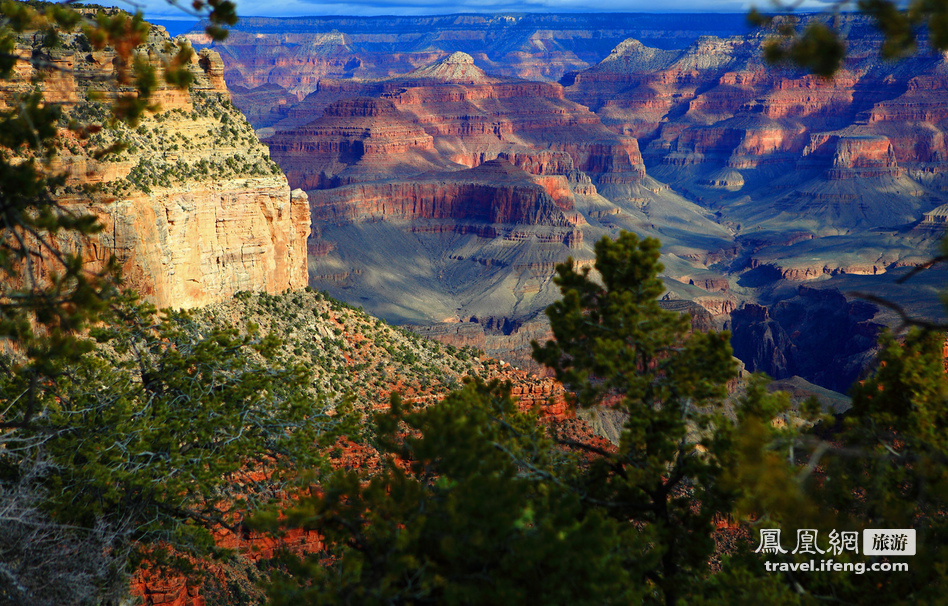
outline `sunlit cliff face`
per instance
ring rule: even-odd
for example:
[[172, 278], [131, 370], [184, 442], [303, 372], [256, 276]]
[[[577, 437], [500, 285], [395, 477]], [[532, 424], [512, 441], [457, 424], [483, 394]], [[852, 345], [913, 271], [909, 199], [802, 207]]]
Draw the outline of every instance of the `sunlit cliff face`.
[[[241, 289], [274, 292], [306, 286], [305, 240], [309, 232], [309, 213], [305, 194], [291, 195], [288, 183], [241, 113], [232, 105], [223, 76], [223, 65], [216, 51], [202, 50], [194, 55], [189, 68], [195, 80], [188, 91], [160, 85], [153, 98], [158, 108], [134, 127], [123, 123], [106, 127], [85, 139], [63, 128], [58, 143], [60, 150], [53, 167], [69, 172], [66, 186], [55, 193], [67, 204], [97, 216], [105, 228], [85, 246], [84, 256], [96, 266], [114, 255], [121, 264], [126, 287], [132, 288], [160, 307], [191, 307], [225, 299]], [[63, 104], [65, 118], [93, 124], [105, 123], [109, 112], [107, 102], [90, 100], [90, 90], [101, 90], [101, 74], [111, 72], [113, 55], [110, 50], [90, 52], [81, 35], [66, 35], [63, 47], [50, 53], [54, 76], [41, 84], [48, 101]], [[134, 52], [155, 66], [162, 64], [170, 40], [164, 30], [153, 26], [147, 41]], [[1, 105], [30, 82], [32, 65], [21, 61], [17, 78], [5, 82], [0, 97]], [[119, 142], [125, 149], [98, 158], [97, 151]], [[30, 35], [23, 36], [18, 52], [32, 52]], [[82, 243], [63, 240], [60, 245], [70, 250]]]

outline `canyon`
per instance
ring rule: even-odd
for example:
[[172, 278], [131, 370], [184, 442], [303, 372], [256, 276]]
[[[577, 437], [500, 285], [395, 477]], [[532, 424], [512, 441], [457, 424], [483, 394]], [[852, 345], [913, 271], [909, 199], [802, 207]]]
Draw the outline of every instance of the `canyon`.
[[[456, 52], [439, 61], [394, 78], [364, 81], [323, 80], [285, 119], [260, 132], [274, 132], [265, 140], [275, 161], [283, 167], [292, 187], [302, 188], [309, 197], [314, 226], [309, 244], [311, 285], [338, 293], [389, 320], [412, 323], [465, 321], [472, 317], [505, 316], [519, 320], [536, 314], [559, 295], [552, 279], [554, 265], [572, 256], [580, 265], [593, 262], [592, 244], [603, 235], [625, 228], [654, 235], [666, 242], [669, 267], [701, 280], [703, 267], [687, 260], [730, 247], [732, 236], [703, 210], [647, 176], [635, 138], [612, 133], [589, 109], [565, 99], [562, 85], [488, 75], [466, 53]], [[727, 308], [726, 296], [708, 292], [708, 302], [719, 299], [718, 308]]]
[[[565, 390], [531, 360], [531, 343], [552, 336], [542, 310], [559, 297], [554, 266], [568, 259], [593, 271], [596, 240], [627, 230], [663, 241], [661, 308], [690, 315], [692, 331], [727, 328], [743, 370], [767, 372], [798, 401], [817, 393], [826, 411], [844, 412], [849, 402], [841, 395], [871, 364], [884, 323], [894, 323], [881, 308], [850, 295], [847, 289], [870, 290], [936, 255], [948, 211], [944, 178], [943, 58], [926, 56], [895, 66], [878, 62], [870, 33], [837, 80], [827, 82], [760, 63], [761, 34], [714, 38], [702, 31], [640, 26], [635, 40], [619, 20], [592, 45], [573, 18], [535, 18], [555, 28], [518, 46], [510, 28], [526, 26], [521, 18], [452, 17], [402, 22], [416, 50], [398, 55], [399, 37], [357, 30], [366, 20], [257, 20], [258, 33], [238, 31], [231, 47], [202, 48], [187, 67], [195, 79], [188, 92], [159, 84], [156, 107], [136, 125], [106, 122], [107, 103], [92, 95], [95, 71], [108, 70], [115, 56], [86, 49], [80, 36], [65, 36], [63, 48], [47, 51], [46, 96], [71, 119], [106, 123], [87, 137], [62, 127], [55, 169], [69, 172], [55, 197], [66, 208], [94, 214], [105, 228], [86, 244], [60, 236], [57, 247], [82, 250], [93, 267], [115, 255], [129, 285], [158, 306], [191, 307], [204, 335], [222, 327], [275, 336], [278, 359], [310, 369], [305, 386], [315, 398], [351, 402], [365, 425], [396, 390], [420, 404], [433, 403], [471, 377], [511, 382], [511, 394], [568, 440], [578, 435], [605, 457], [619, 441], [625, 416], [599, 406], [578, 415], [566, 402]], [[146, 604], [169, 606], [262, 600], [258, 559], [272, 556], [280, 543], [243, 525], [216, 531], [213, 539], [239, 556], [211, 564], [203, 588], [158, 572], [137, 575], [133, 588]], [[332, 446], [331, 467], [377, 472], [382, 464], [371, 435], [348, 436]], [[169, 37], [154, 27], [137, 56], [157, 67], [167, 60]], [[308, 529], [289, 533], [283, 541], [299, 552], [323, 552], [322, 536]], [[26, 62], [15, 80], [1, 83], [4, 108], [35, 74]], [[315, 42], [279, 49], [273, 41], [303, 40], [313, 22], [354, 30], [322, 32]], [[361, 56], [352, 51], [374, 37], [389, 46]], [[922, 289], [892, 297], [912, 311]], [[734, 378], [725, 415], [744, 386]], [[463, 40], [463, 48], [432, 47], [432, 41]], [[243, 49], [259, 34], [260, 56]], [[117, 143], [125, 149], [103, 157], [97, 151]], [[371, 316], [409, 325], [413, 335]], [[18, 52], [31, 52], [37, 40], [23, 40]], [[488, 45], [506, 41], [503, 54]], [[231, 103], [229, 77], [239, 100]]]
[[[767, 65], [760, 56], [768, 31], [749, 31], [733, 22], [679, 18], [676, 23], [640, 21], [634, 33], [617, 20], [569, 64], [524, 41], [538, 39], [536, 19], [544, 20], [558, 49], [579, 49], [579, 35], [565, 26], [591, 16], [498, 17], [369, 19], [247, 20], [232, 41], [211, 46], [223, 56], [225, 77], [242, 91], [236, 98], [292, 184], [308, 194], [314, 230], [308, 244], [310, 284], [392, 321], [425, 326], [449, 342], [493, 342], [497, 354], [529, 365], [523, 343], [544, 332], [541, 311], [558, 295], [552, 279], [554, 265], [570, 256], [580, 265], [592, 263], [594, 241], [623, 229], [661, 239], [667, 301], [694, 301], [710, 314], [712, 326], [747, 330], [749, 317], [765, 332], [773, 317], [741, 309], [751, 304], [775, 311], [783, 300], [800, 300], [799, 286], [846, 293], [857, 277], [873, 278], [878, 292], [897, 292], [888, 283], [937, 254], [948, 195], [945, 183], [945, 58], [926, 51], [897, 64], [878, 59], [879, 34], [860, 18], [849, 18], [849, 58], [836, 78], [827, 81], [794, 69]], [[783, 339], [783, 363], [770, 352], [741, 349], [746, 364], [784, 377], [793, 367], [826, 387], [844, 390], [854, 376], [848, 358], [868, 360], [874, 345], [860, 341], [866, 319], [840, 325], [841, 337], [862, 344], [835, 363], [844, 379], [834, 379], [790, 361], [792, 345]], [[936, 297], [895, 298], [911, 312], [938, 314]], [[794, 327], [796, 335], [819, 329], [816, 319]], [[366, 33], [372, 26], [386, 31], [372, 38]], [[828, 293], [834, 310], [847, 308]]]
[[749, 252], [741, 261], [749, 268], [769, 264], [788, 279], [807, 280], [840, 274], [876, 274], [921, 261], [933, 251], [931, 233], [912, 229], [930, 211], [944, 204], [943, 88], [938, 85], [946, 68], [943, 56], [924, 52], [896, 64], [878, 59], [879, 34], [864, 21], [853, 19], [849, 31], [849, 56], [841, 72], [829, 80], [766, 65], [759, 52], [767, 32], [723, 39], [703, 38], [682, 51], [661, 51], [631, 40], [620, 45], [596, 67], [569, 76], [566, 97], [590, 107], [613, 130], [638, 138], [648, 173], [713, 212], [735, 230], [735, 239]]
[[[479, 377], [512, 383], [511, 391], [525, 411], [536, 409], [545, 422], [566, 422], [569, 432], [589, 432], [565, 404], [563, 385], [488, 359], [470, 349], [460, 351], [394, 328], [307, 288], [307, 252], [319, 250], [320, 241], [306, 242], [311, 230], [310, 201], [302, 190], [293, 188], [230, 99], [218, 54], [204, 48], [185, 67], [194, 79], [186, 91], [159, 81], [147, 114], [135, 123], [110, 120], [111, 100], [129, 88], [103, 88], [118, 61], [112, 50], [93, 51], [82, 34], [64, 34], [57, 49], [42, 48], [38, 35], [27, 34], [18, 39], [17, 52], [34, 60], [18, 62], [14, 78], [0, 81], [0, 110], [16, 109], [18, 95], [32, 92], [34, 82], [42, 79], [45, 102], [62, 110], [50, 170], [63, 176], [50, 193], [63, 211], [94, 216], [103, 229], [87, 238], [65, 230], [44, 239], [53, 249], [81, 253], [87, 269], [100, 269], [112, 256], [120, 263], [124, 287], [134, 290], [145, 300], [159, 307], [196, 308], [187, 318], [201, 324], [201, 337], [220, 345], [215, 335], [234, 329], [244, 331], [247, 356], [259, 355], [263, 348], [254, 338], [261, 328], [281, 354], [308, 368], [312, 401], [351, 399], [368, 424], [372, 412], [385, 408], [394, 390], [420, 402], [437, 402], [466, 378]], [[161, 566], [146, 565], [132, 577], [133, 600], [156, 606], [179, 606], [263, 599], [252, 564], [290, 542], [299, 553], [322, 549], [318, 534], [299, 531], [282, 540], [216, 526], [212, 537], [219, 547], [234, 550], [235, 557], [210, 563], [192, 561], [208, 576], [177, 577]], [[559, 238], [567, 248], [582, 234], [574, 231], [575, 215], [553, 184], [527, 178], [510, 164], [485, 162], [478, 176], [458, 185], [473, 200], [484, 199], [482, 189], [495, 189], [501, 174], [510, 173], [504, 203], [463, 210], [456, 197], [437, 192], [436, 178], [407, 194], [399, 211], [406, 217], [448, 218], [467, 211], [472, 227], [485, 219], [549, 227], [548, 231], [510, 230], [509, 238]], [[160, 69], [170, 58], [170, 39], [161, 28], [153, 27], [132, 56]], [[379, 455], [371, 445], [341, 442], [338, 467], [379, 468]], [[340, 221], [368, 221], [389, 211], [387, 200], [377, 208], [332, 206]], [[41, 279], [54, 276], [57, 266], [50, 256], [36, 253], [32, 268]], [[424, 195], [429, 205], [414, 210], [407, 200]], [[108, 351], [106, 367], [131, 353]], [[4, 507], [11, 505], [7, 474], [3, 476]], [[41, 547], [30, 537], [23, 548], [40, 551]], [[122, 144], [107, 155], [101, 151]], [[6, 581], [0, 591], [8, 597]], [[84, 131], [76, 123], [93, 126]]]
[[[188, 67], [196, 79], [189, 93], [161, 85], [155, 96], [161, 107], [133, 129], [119, 124], [84, 140], [64, 131], [58, 165], [73, 175], [59, 194], [61, 201], [88, 209], [107, 227], [84, 253], [95, 263], [116, 255], [129, 285], [159, 305], [196, 306], [225, 299], [240, 290], [282, 291], [310, 284], [394, 322], [444, 327], [431, 330], [449, 341], [464, 333], [499, 356], [529, 366], [528, 342], [546, 335], [541, 311], [559, 296], [552, 278], [555, 265], [571, 257], [581, 266], [592, 266], [594, 242], [623, 229], [661, 239], [667, 301], [695, 302], [710, 315], [710, 326], [747, 330], [748, 316], [773, 333], [773, 317], [741, 310], [752, 304], [772, 310], [799, 295], [798, 285], [844, 292], [859, 277], [890, 281], [934, 256], [944, 228], [945, 58], [925, 52], [900, 64], [877, 59], [878, 36], [856, 19], [851, 26], [851, 57], [831, 82], [763, 63], [759, 54], [766, 32], [714, 37], [742, 30], [727, 20], [665, 30], [643, 21], [634, 32], [618, 23], [592, 45], [571, 28], [581, 21], [549, 17], [550, 37], [562, 48], [585, 49], [582, 61], [540, 75], [523, 69], [526, 47], [504, 54], [489, 45], [530, 29], [538, 24], [498, 19], [403, 21], [389, 26], [405, 30], [374, 50], [395, 63], [364, 62], [361, 73], [326, 70], [313, 58], [312, 87], [290, 91], [275, 81], [288, 65], [240, 54], [247, 37], [260, 36], [260, 52], [285, 36], [330, 36], [294, 49], [297, 58], [320, 56], [352, 61], [369, 37], [362, 19], [300, 22], [285, 30], [274, 20], [247, 20], [229, 42], [200, 50]], [[107, 68], [112, 58], [68, 38], [63, 49], [49, 51], [48, 61], [63, 68], [46, 82], [49, 97], [79, 119], [102, 114], [104, 104], [88, 99], [91, 71]], [[746, 365], [784, 376], [793, 366], [790, 341], [778, 335], [783, 353], [740, 349]], [[426, 41], [466, 40], [461, 51], [446, 43], [407, 60], [398, 50], [421, 44], [414, 32], [433, 27]], [[168, 37], [156, 27], [140, 53], [157, 66]], [[931, 313], [935, 290], [896, 302]], [[121, 140], [129, 146], [119, 154], [97, 159], [95, 150]], [[227, 79], [232, 79], [251, 125], [230, 100]], [[2, 91], [9, 96], [33, 75], [24, 71]], [[865, 329], [856, 323], [840, 339], [855, 338]], [[845, 390], [836, 380], [822, 377], [820, 385]], [[816, 329], [815, 322], [794, 327], [797, 335]], [[84, 186], [98, 186], [90, 202]], [[336, 33], [314, 32], [330, 24]]]

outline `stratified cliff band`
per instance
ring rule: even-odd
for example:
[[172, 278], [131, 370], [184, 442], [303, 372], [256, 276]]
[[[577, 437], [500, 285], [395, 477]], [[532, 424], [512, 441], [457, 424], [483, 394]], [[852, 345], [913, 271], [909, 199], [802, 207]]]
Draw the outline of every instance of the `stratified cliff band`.
[[[239, 111], [232, 105], [223, 77], [223, 65], [216, 51], [197, 52], [188, 68], [195, 78], [188, 92], [161, 84], [152, 98], [159, 106], [134, 128], [124, 124], [107, 125], [108, 97], [116, 88], [103, 89], [103, 76], [113, 75], [114, 52], [92, 50], [82, 34], [62, 34], [62, 46], [52, 51], [41, 48], [39, 34], [21, 36], [16, 52], [25, 55], [40, 55], [48, 66], [18, 61], [16, 77], [0, 84], [0, 109], [15, 103], [15, 95], [29, 91], [34, 77], [38, 75], [47, 102], [61, 104], [64, 111], [63, 127], [72, 119], [106, 126], [87, 139], [64, 127], [60, 130], [55, 168], [69, 172], [68, 184], [55, 194], [67, 208], [96, 215], [104, 226], [83, 252], [92, 263], [102, 263], [114, 254], [122, 266], [125, 284], [158, 306], [192, 307], [226, 299], [240, 290], [278, 292], [307, 285], [305, 242], [310, 230], [308, 202], [303, 192], [291, 192], [285, 177]], [[147, 40], [133, 52], [156, 67], [167, 57], [170, 40], [163, 28], [153, 26]], [[96, 159], [96, 151], [117, 143], [125, 144], [125, 150]], [[69, 249], [82, 243], [61, 238], [58, 244]], [[91, 91], [106, 92], [106, 100], [95, 100]]]

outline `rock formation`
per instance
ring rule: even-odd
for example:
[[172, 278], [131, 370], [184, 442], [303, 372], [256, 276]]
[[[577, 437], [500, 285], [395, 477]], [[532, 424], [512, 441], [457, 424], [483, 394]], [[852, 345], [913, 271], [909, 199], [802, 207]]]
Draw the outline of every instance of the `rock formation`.
[[[761, 262], [773, 263], [786, 279], [809, 279], [842, 273], [883, 273], [888, 268], [918, 262], [919, 257], [932, 252], [932, 240], [903, 229], [921, 220], [924, 214], [945, 202], [945, 157], [946, 101], [944, 87], [948, 65], [942, 55], [921, 53], [898, 64], [877, 59], [880, 36], [865, 19], [852, 17], [847, 24], [850, 55], [839, 75], [828, 81], [797, 71], [764, 65], [760, 49], [768, 32], [723, 38], [705, 37], [680, 50], [654, 49], [632, 38], [621, 43], [599, 65], [563, 78], [567, 98], [590, 107], [614, 131], [639, 138], [647, 173], [700, 205], [713, 209], [720, 220], [736, 230], [746, 268]], [[804, 231], [817, 240], [788, 249], [782, 243], [786, 234]]]
[[635, 139], [618, 136], [602, 126], [596, 116], [583, 107], [566, 101], [560, 85], [492, 77], [476, 66], [470, 56], [460, 52], [399, 77], [381, 81], [325, 81], [284, 119], [275, 125], [276, 134], [266, 140], [276, 161], [287, 170], [293, 186], [308, 189], [376, 179], [387, 173], [411, 171], [418, 173], [438, 168], [474, 167], [499, 155], [548, 150], [564, 151], [573, 164], [560, 170], [576, 169], [589, 174], [597, 184], [620, 187], [640, 181], [645, 174]]
[[[284, 168], [292, 186], [304, 189], [310, 197], [314, 230], [310, 245], [310, 284], [364, 305], [373, 312], [395, 321], [460, 321], [472, 316], [504, 317], [518, 323], [540, 311], [559, 295], [551, 280], [555, 265], [571, 255], [582, 264], [592, 262], [592, 243], [602, 235], [624, 229], [661, 237], [682, 258], [667, 265], [672, 274], [700, 275], [708, 249], [729, 248], [731, 235], [703, 212], [645, 175], [636, 139], [611, 132], [587, 109], [564, 99], [562, 85], [497, 77], [480, 69], [469, 54], [457, 52], [444, 59], [395, 78], [372, 80], [325, 80], [274, 127], [275, 133], [265, 140], [274, 159]], [[705, 240], [699, 249], [689, 242], [694, 236]], [[724, 313], [720, 303], [709, 296], [717, 313]], [[409, 260], [404, 268], [392, 260]]]
[[[714, 14], [683, 20], [671, 15], [521, 14], [455, 15], [428, 17], [320, 17], [285, 19], [243, 16], [226, 41], [212, 44], [225, 61], [227, 79], [234, 93], [235, 103], [247, 114], [255, 128], [269, 126], [280, 119], [282, 110], [270, 111], [274, 99], [279, 99], [280, 106], [294, 105], [328, 79], [384, 79], [428, 66], [458, 51], [471, 56], [476, 65], [502, 77], [557, 81], [565, 72], [581, 70], [597, 63], [618, 43], [631, 36], [650, 43], [680, 48], [701, 35], [734, 35], [747, 28], [742, 15]], [[187, 35], [196, 44], [211, 44], [202, 31]]]
[[766, 307], [755, 304], [748, 304], [731, 313], [732, 346], [736, 357], [742, 360], [749, 372], [761, 371], [777, 379], [798, 376], [814, 384], [844, 393], [860, 375], [877, 351], [876, 339], [883, 326], [872, 321], [879, 309], [864, 301], [849, 301], [837, 291], [800, 286], [797, 296]]
[[[159, 306], [192, 307], [222, 300], [241, 290], [279, 291], [306, 286], [305, 240], [310, 230], [307, 197], [302, 191], [291, 193], [288, 183], [239, 111], [231, 104], [223, 76], [223, 65], [216, 51], [201, 50], [188, 66], [195, 80], [188, 92], [161, 84], [153, 97], [160, 109], [146, 117], [134, 128], [125, 124], [107, 126], [87, 139], [65, 129], [59, 134], [60, 153], [53, 168], [69, 171], [67, 185], [56, 193], [66, 207], [95, 214], [106, 228], [85, 246], [84, 254], [94, 263], [102, 263], [114, 254], [122, 265], [125, 284]], [[47, 52], [51, 68], [37, 68], [20, 61], [16, 79], [4, 82], [0, 103], [5, 106], [36, 76], [45, 75], [42, 86], [48, 102], [62, 104], [66, 117], [97, 124], [108, 116], [108, 104], [90, 99], [90, 91], [101, 86], [100, 75], [111, 73], [113, 54], [109, 50], [89, 52], [83, 34], [64, 34], [62, 48]], [[134, 52], [156, 66], [162, 61], [170, 40], [162, 28], [153, 27], [146, 42]], [[32, 35], [24, 35], [16, 51], [22, 54], [37, 52]], [[95, 151], [121, 141], [126, 149], [97, 159]], [[69, 248], [80, 244], [63, 240], [61, 246]]]

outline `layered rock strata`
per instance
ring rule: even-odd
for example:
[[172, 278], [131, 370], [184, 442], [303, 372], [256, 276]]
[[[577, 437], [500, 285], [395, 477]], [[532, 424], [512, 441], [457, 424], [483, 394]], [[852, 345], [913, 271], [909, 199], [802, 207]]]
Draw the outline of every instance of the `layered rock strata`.
[[[125, 124], [107, 125], [89, 138], [80, 138], [73, 131], [61, 130], [58, 142], [60, 152], [52, 168], [69, 172], [67, 184], [56, 193], [64, 207], [97, 215], [105, 229], [84, 245], [84, 254], [92, 264], [104, 263], [113, 254], [122, 266], [125, 283], [158, 306], [193, 307], [224, 299], [241, 290], [281, 291], [307, 285], [305, 241], [310, 231], [308, 201], [303, 191], [292, 193], [286, 179], [239, 111], [232, 105], [223, 77], [223, 65], [217, 52], [204, 50], [194, 56], [188, 68], [195, 80], [187, 92], [160, 83], [153, 98], [159, 108], [134, 127]], [[17, 53], [42, 57], [47, 65], [19, 61], [17, 78], [4, 82], [0, 103], [8, 106], [34, 76], [40, 77], [46, 101], [62, 105], [65, 116], [87, 124], [106, 121], [109, 105], [90, 99], [91, 91], [102, 89], [102, 77], [112, 74], [114, 54], [109, 50], [90, 52], [82, 34], [63, 34], [63, 47], [49, 51], [38, 50], [38, 39], [28, 34], [20, 39]], [[163, 62], [170, 40], [162, 28], [153, 27], [145, 43], [133, 52], [156, 67]], [[119, 142], [125, 150], [98, 158], [97, 151]], [[62, 240], [61, 247], [72, 248], [84, 243]]]
[[645, 174], [635, 139], [618, 136], [603, 127], [593, 113], [564, 99], [561, 85], [495, 78], [474, 65], [471, 56], [456, 52], [444, 60], [391, 80], [367, 82], [326, 82], [297, 106], [289, 117], [276, 125], [277, 132], [267, 140], [274, 158], [287, 171], [293, 186], [311, 189], [372, 180], [394, 171], [418, 173], [435, 169], [473, 167], [504, 154], [510, 156], [522, 152], [563, 151], [571, 158], [572, 166], [559, 166], [555, 175], [574, 168], [590, 175], [597, 185], [609, 187], [638, 183]]
[[[924, 257], [932, 242], [908, 233], [905, 228], [922, 220], [925, 213], [948, 201], [945, 176], [946, 82], [948, 64], [942, 55], [923, 52], [898, 64], [878, 59], [880, 37], [867, 20], [848, 16], [848, 60], [832, 81], [763, 63], [761, 48], [769, 31], [725, 38], [704, 37], [682, 50], [655, 49], [634, 39], [626, 40], [598, 65], [564, 78], [566, 98], [589, 106], [614, 131], [639, 138], [647, 172], [687, 198], [713, 210], [721, 221], [737, 232], [739, 244], [754, 240], [753, 248], [743, 246], [744, 267], [752, 268], [763, 259], [775, 265], [785, 279], [807, 279], [840, 273], [881, 273]], [[805, 232], [817, 240], [787, 251], [782, 242], [787, 233]], [[839, 240], [846, 237], [845, 255]]]
[[433, 17], [319, 17], [287, 19], [243, 17], [225, 42], [212, 43], [201, 31], [187, 35], [195, 44], [209, 44], [224, 57], [228, 82], [235, 90], [235, 101], [257, 128], [271, 125], [281, 117], [268, 109], [272, 104], [256, 90], [260, 88], [294, 104], [329, 79], [383, 79], [422, 68], [458, 52], [468, 53], [479, 67], [506, 77], [556, 81], [566, 72], [584, 69], [599, 62], [615, 45], [630, 36], [665, 47], [681, 48], [703, 34], [725, 36], [741, 32], [747, 27], [741, 15], [716, 14], [683, 19], [673, 15], [524, 14], [452, 15]]
[[[555, 265], [570, 256], [582, 263], [592, 262], [592, 243], [603, 235], [626, 229], [661, 237], [680, 258], [667, 266], [673, 271], [701, 272], [708, 248], [728, 248], [731, 235], [697, 207], [676, 196], [646, 175], [635, 139], [609, 132], [589, 110], [564, 99], [562, 85], [497, 77], [482, 71], [470, 56], [460, 52], [399, 77], [375, 81], [326, 81], [289, 113], [266, 143], [294, 186], [308, 191], [315, 233], [309, 245], [311, 283], [395, 321], [459, 321], [471, 316], [502, 316], [522, 321], [555, 300], [559, 294], [552, 281]], [[703, 239], [700, 249], [688, 240]], [[392, 260], [410, 260], [400, 268]]]

